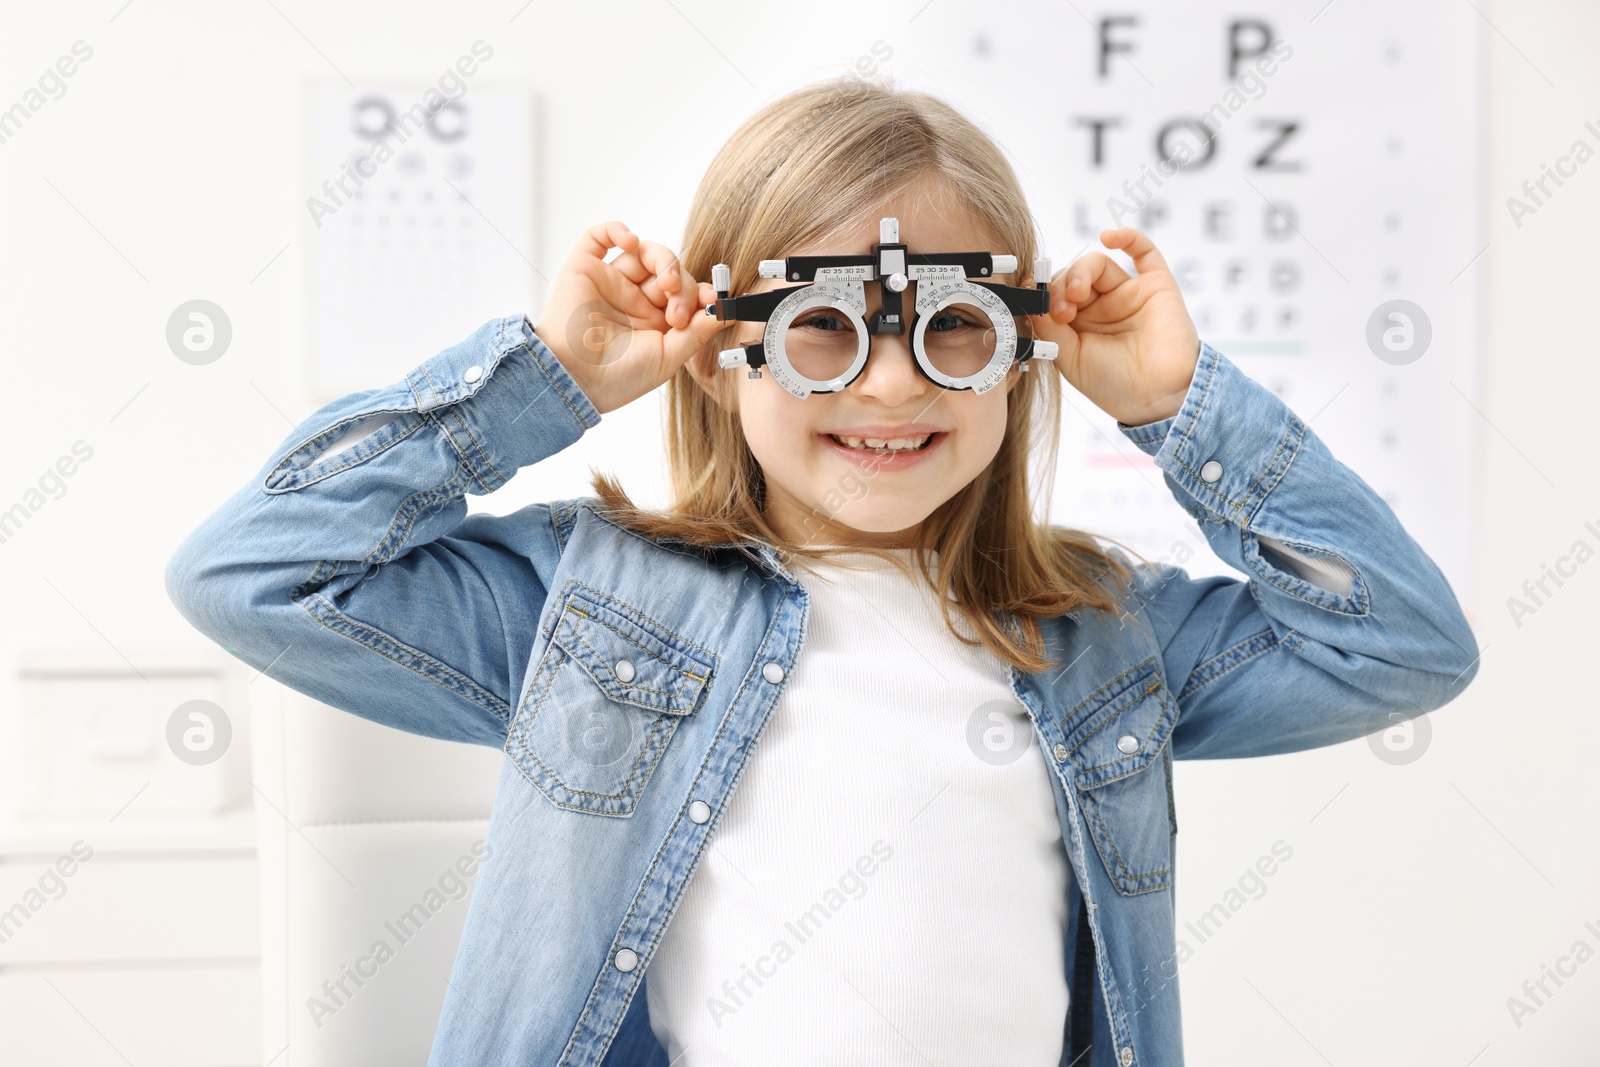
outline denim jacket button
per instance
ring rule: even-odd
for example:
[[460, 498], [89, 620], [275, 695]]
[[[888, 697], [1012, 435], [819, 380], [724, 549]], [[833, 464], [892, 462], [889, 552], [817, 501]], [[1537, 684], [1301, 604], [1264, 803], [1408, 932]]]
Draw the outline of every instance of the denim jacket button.
[[1222, 466], [1217, 460], [1210, 460], [1203, 464], [1200, 471], [1200, 475], [1203, 480], [1209, 483], [1214, 483], [1221, 477], [1222, 471]]
[[1122, 735], [1118, 740], [1116, 744], [1119, 751], [1125, 754], [1131, 754], [1139, 749], [1140, 743], [1138, 739], [1132, 735]]
[[782, 681], [784, 674], [784, 670], [782, 666], [775, 662], [768, 662], [763, 666], [762, 671], [763, 677], [770, 683], [776, 684]]
[[1122, 1067], [1128, 1067], [1133, 1061], [1133, 1050], [1129, 1047], [1125, 1047], [1120, 1050], [1119, 1061]]
[[638, 960], [637, 953], [633, 950], [624, 948], [615, 953], [614, 964], [619, 971], [630, 972], [637, 966]]
[[633, 664], [628, 659], [623, 659], [616, 662], [614, 666], [614, 672], [619, 679], [625, 683], [631, 682], [635, 676], [635, 669]]
[[1054, 746], [1052, 754], [1057, 762], [1064, 762], [1068, 757], [1068, 750], [1064, 744], [1058, 743]]
[[469, 384], [475, 383], [483, 376], [483, 368], [478, 365], [473, 365], [466, 370], [463, 375], [463, 380]]
[[708, 821], [711, 813], [708, 805], [702, 801], [695, 801], [690, 805], [688, 814], [691, 821], [697, 824], [702, 824]]

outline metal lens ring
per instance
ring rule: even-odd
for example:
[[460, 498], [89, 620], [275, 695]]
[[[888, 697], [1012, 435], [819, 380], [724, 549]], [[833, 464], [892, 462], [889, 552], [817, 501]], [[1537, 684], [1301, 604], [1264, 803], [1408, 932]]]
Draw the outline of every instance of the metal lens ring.
[[863, 283], [858, 280], [824, 280], [795, 290], [775, 307], [768, 319], [763, 338], [763, 350], [768, 369], [781, 387], [802, 400], [812, 392], [834, 392], [842, 390], [861, 372], [870, 352], [870, 336], [865, 322], [866, 300]]
[[[1017, 351], [1018, 334], [1016, 320], [1002, 298], [991, 290], [958, 277], [930, 277], [924, 274], [918, 276], [916, 303], [917, 320], [913, 335], [912, 349], [924, 372], [934, 381], [949, 389], [967, 389], [981, 395], [1004, 381]], [[954, 330], [934, 332], [930, 340], [927, 327], [938, 319], [939, 313], [955, 305], [961, 305]], [[985, 324], [969, 320], [986, 319]]]

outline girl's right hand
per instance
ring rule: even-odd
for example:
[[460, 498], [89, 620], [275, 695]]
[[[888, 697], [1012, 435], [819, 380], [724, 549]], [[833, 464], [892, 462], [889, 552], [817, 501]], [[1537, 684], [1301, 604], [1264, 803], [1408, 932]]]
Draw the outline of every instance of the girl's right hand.
[[[556, 280], [534, 333], [547, 345], [600, 413], [610, 412], [657, 388], [730, 324], [705, 314], [705, 306], [715, 301], [716, 292], [708, 282], [696, 282], [668, 247], [641, 239], [620, 222], [612, 221], [592, 226], [576, 244]], [[608, 263], [603, 259], [613, 246], [623, 253]]]

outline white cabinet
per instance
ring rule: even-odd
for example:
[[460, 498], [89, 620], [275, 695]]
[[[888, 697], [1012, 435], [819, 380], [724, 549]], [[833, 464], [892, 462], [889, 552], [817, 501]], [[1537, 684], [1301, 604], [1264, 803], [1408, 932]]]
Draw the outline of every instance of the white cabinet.
[[219, 649], [178, 645], [126, 645], [127, 660], [110, 648], [75, 646], [37, 646], [18, 655], [14, 808], [21, 817], [132, 821], [212, 816], [250, 802], [248, 708], [253, 672]]
[[214, 819], [159, 822], [89, 820], [0, 823], [0, 1063], [76, 1067], [133, 1064], [169, 1067], [214, 1067], [261, 1064], [257, 863], [253, 815], [246, 807]]

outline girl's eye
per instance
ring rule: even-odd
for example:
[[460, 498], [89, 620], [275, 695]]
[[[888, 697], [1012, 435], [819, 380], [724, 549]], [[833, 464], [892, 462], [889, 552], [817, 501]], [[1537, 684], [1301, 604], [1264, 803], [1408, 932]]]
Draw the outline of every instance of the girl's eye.
[[928, 328], [930, 332], [949, 332], [964, 327], [973, 327], [977, 325], [962, 316], [947, 311], [937, 313], [930, 323]]
[[828, 313], [823, 313], [810, 316], [792, 324], [797, 327], [812, 328], [828, 331], [848, 329], [854, 329], [850, 325], [836, 315]]

